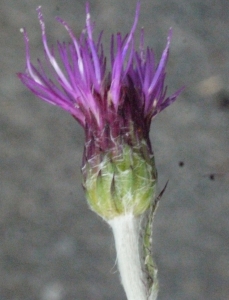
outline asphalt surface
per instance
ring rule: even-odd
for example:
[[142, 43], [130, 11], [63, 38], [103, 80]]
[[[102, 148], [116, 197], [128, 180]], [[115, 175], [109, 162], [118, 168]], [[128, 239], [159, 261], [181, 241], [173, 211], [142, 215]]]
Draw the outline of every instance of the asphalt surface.
[[[40, 101], [20, 83], [15, 74], [24, 70], [25, 60], [23, 37], [19, 30], [22, 26], [27, 28], [30, 39], [33, 61], [38, 57], [43, 57], [40, 29], [35, 10], [38, 5], [42, 5], [50, 45], [57, 40], [68, 41], [68, 35], [62, 27], [53, 19], [57, 14], [67, 21], [78, 36], [85, 24], [85, 1], [68, 0], [64, 1], [26, 0], [0, 0], [0, 158], [0, 300], [110, 300], [125, 299], [115, 263], [114, 241], [110, 230], [103, 221], [88, 209], [81, 185], [80, 167], [84, 141], [84, 132], [71, 116], [57, 108]], [[168, 92], [172, 92], [185, 84], [186, 89], [175, 103], [152, 122], [151, 135], [159, 175], [158, 194], [168, 179], [169, 184], [156, 215], [154, 226], [154, 252], [159, 271], [160, 289], [159, 300], [229, 300], [229, 105], [229, 2], [225, 0], [192, 0], [188, 1], [174, 0], [143, 0], [142, 4], [139, 25], [145, 27], [146, 44], [154, 47], [157, 59], [165, 46], [169, 26], [174, 29], [167, 75]], [[104, 29], [104, 47], [109, 50], [110, 34], [119, 31], [127, 33], [132, 24], [136, 2], [131, 0], [100, 0], [91, 2], [92, 19], [96, 22], [95, 34]]]

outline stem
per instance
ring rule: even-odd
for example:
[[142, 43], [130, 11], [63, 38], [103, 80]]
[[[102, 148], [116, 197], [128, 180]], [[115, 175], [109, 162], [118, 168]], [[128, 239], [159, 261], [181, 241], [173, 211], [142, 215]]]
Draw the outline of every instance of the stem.
[[108, 222], [112, 228], [114, 236], [117, 253], [117, 257], [119, 269], [123, 286], [128, 300], [148, 300], [147, 284], [147, 280], [141, 264], [141, 258], [139, 250], [139, 241], [140, 221], [139, 217], [136, 217], [131, 214], [127, 214], [116, 217]]

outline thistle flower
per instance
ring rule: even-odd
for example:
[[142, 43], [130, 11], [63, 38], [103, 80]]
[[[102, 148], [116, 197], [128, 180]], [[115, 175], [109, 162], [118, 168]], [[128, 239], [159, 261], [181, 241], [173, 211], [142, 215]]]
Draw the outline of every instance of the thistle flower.
[[[22, 82], [38, 97], [69, 112], [79, 123], [84, 129], [86, 138], [82, 165], [83, 183], [89, 205], [93, 210], [109, 223], [115, 231], [115, 220], [124, 215], [136, 220], [150, 208], [154, 207], [155, 201], [155, 184], [157, 176], [152, 148], [149, 138], [151, 120], [160, 112], [173, 103], [182, 90], [182, 88], [170, 96], [166, 96], [165, 77], [165, 70], [168, 58], [172, 33], [170, 29], [165, 48], [158, 64], [156, 64], [154, 54], [152, 49], [144, 47], [144, 32], [141, 30], [139, 50], [136, 49], [134, 35], [137, 25], [140, 7], [138, 2], [133, 25], [129, 33], [124, 37], [119, 33], [111, 36], [110, 54], [108, 59], [104, 55], [101, 32], [97, 40], [93, 38], [93, 32], [94, 26], [91, 22], [88, 3], [86, 7], [86, 26], [79, 38], [77, 39], [68, 24], [60, 18], [56, 19], [66, 28], [71, 40], [69, 44], [57, 42], [57, 55], [48, 45], [43, 17], [40, 6], [37, 10], [41, 28], [46, 61], [45, 65], [51, 69], [53, 79], [49, 78], [42, 63], [38, 59], [38, 67], [31, 64], [28, 33], [23, 29], [26, 51], [26, 72], [17, 74]], [[133, 297], [139, 300], [144, 299], [144, 295], [137, 294]], [[140, 281], [146, 281], [147, 275], [141, 275]], [[137, 222], [137, 231], [139, 235], [139, 222]], [[145, 294], [150, 293], [144, 290]]]

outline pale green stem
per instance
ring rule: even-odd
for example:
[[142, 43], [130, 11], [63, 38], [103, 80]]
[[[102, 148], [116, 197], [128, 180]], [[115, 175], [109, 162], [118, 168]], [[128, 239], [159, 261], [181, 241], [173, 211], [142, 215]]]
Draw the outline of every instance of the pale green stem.
[[128, 300], [145, 300], [149, 299], [148, 296], [147, 280], [146, 275], [142, 266], [142, 258], [139, 249], [140, 217], [136, 217], [132, 214], [127, 214], [125, 215], [121, 215], [109, 221], [109, 223], [112, 228], [115, 240], [117, 255], [118, 265], [120, 273], [122, 283]]

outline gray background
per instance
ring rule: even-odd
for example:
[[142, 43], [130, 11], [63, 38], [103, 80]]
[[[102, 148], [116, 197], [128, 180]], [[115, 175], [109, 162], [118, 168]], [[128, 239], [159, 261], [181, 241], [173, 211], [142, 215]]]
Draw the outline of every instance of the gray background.
[[[42, 102], [26, 89], [16, 77], [15, 73], [24, 69], [25, 56], [23, 38], [19, 31], [19, 27], [27, 27], [30, 39], [33, 61], [38, 57], [43, 57], [40, 30], [35, 10], [38, 5], [42, 4], [50, 45], [58, 39], [68, 41], [68, 34], [53, 18], [58, 14], [67, 21], [78, 35], [85, 24], [85, 1], [1, 0], [0, 33], [0, 137], [0, 300], [76, 300], [126, 299], [119, 281], [112, 234], [107, 225], [88, 209], [81, 186], [80, 168], [84, 141], [84, 132], [71, 116], [57, 108]], [[159, 300], [229, 299], [229, 201], [228, 197], [229, 169], [229, 95], [228, 84], [229, 62], [229, 2], [225, 0], [192, 0], [188, 1], [174, 0], [143, 0], [142, 4], [139, 25], [145, 27], [146, 44], [154, 47], [157, 59], [165, 46], [168, 27], [173, 26], [173, 33], [167, 81], [171, 93], [185, 84], [186, 89], [175, 104], [159, 115], [152, 123], [151, 136], [159, 174], [158, 193], [169, 178], [169, 184], [156, 215], [154, 226], [154, 254], [159, 269], [160, 289]], [[96, 33], [105, 28], [104, 41], [108, 50], [111, 31], [127, 33], [132, 24], [136, 2], [131, 0], [100, 0], [91, 2], [91, 15], [96, 24]], [[180, 161], [184, 162], [184, 167], [179, 166]]]

